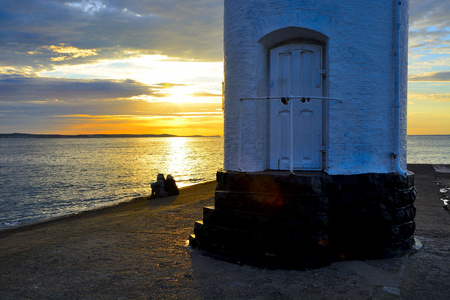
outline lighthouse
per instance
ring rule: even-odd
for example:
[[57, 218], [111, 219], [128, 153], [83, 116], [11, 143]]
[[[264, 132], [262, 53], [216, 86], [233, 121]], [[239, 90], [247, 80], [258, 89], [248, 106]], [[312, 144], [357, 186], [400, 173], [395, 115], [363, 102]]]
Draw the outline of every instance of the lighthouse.
[[361, 0], [250, 0], [244, 1], [224, 0], [224, 120], [225, 124], [224, 169], [218, 171], [214, 207], [205, 207], [202, 221], [197, 221], [189, 244], [208, 253], [233, 261], [300, 269], [322, 266], [339, 259], [365, 259], [391, 257], [410, 249], [414, 244], [415, 189], [414, 174], [406, 170], [406, 115], [408, 0], [381, 1]]

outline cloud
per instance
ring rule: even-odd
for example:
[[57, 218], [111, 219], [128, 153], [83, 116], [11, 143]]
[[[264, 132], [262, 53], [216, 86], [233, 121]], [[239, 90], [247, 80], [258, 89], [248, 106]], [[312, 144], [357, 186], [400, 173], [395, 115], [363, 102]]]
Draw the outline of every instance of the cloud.
[[[60, 63], [79, 63], [80, 58], [86, 63], [104, 59], [129, 57], [138, 54], [164, 54], [168, 56], [207, 61], [222, 61], [222, 1], [214, 0], [179, 1], [171, 0], [154, 0], [150, 1], [130, 0], [77, 0], [73, 1], [31, 0], [20, 1], [0, 1], [0, 66], [32, 66], [36, 70], [51, 69], [52, 65]], [[65, 51], [70, 49], [79, 54], [84, 52], [85, 55], [76, 56], [71, 54], [55, 56], [55, 50]]]
[[448, 17], [450, 14], [450, 2], [447, 0], [411, 0], [409, 13], [410, 17], [410, 49], [419, 49], [438, 52], [449, 53], [450, 47], [450, 18]]
[[439, 71], [437, 72], [433, 72], [422, 74], [418, 74], [410, 75], [408, 78], [409, 81], [450, 81], [450, 71]]
[[84, 0], [80, 1], [72, 1], [66, 2], [66, 4], [72, 7], [78, 8], [85, 12], [89, 13], [90, 14], [94, 14], [99, 11], [106, 8], [106, 4], [105, 6], [101, 1], [91, 0]]
[[55, 78], [26, 77], [14, 75], [0, 75], [0, 114], [15, 115], [19, 117], [30, 116], [42, 118], [46, 118], [57, 115], [109, 115], [152, 116], [159, 115], [163, 116], [198, 113], [209, 114], [220, 109], [220, 103], [212, 102], [201, 102], [197, 103], [183, 102], [167, 102], [165, 98], [169, 92], [163, 92], [178, 86], [183, 88], [184, 84], [171, 83], [164, 83], [148, 85], [132, 80], [94, 80]]
[[[57, 118], [61, 124], [72, 122], [68, 115], [111, 116], [127, 115], [132, 119], [136, 116], [163, 116], [168, 119], [177, 120], [175, 116], [189, 115], [193, 118], [203, 114], [212, 114], [220, 108], [220, 103], [206, 103], [219, 99], [222, 78], [223, 0], [57, 0], [0, 1], [0, 130], [7, 128], [34, 128], [51, 129], [51, 124]], [[416, 91], [429, 85], [426, 95], [410, 99], [432, 101], [436, 104], [448, 103], [447, 90], [442, 87], [436, 89], [434, 85], [447, 84], [450, 47], [450, 2], [446, 0], [410, 0], [410, 82]], [[203, 103], [177, 103], [195, 98], [202, 99]], [[159, 101], [164, 97], [170, 97], [174, 103]], [[183, 95], [185, 100], [178, 101]]]
[[155, 87], [156, 87], [160, 89], [166, 89], [178, 86], [187, 86], [187, 84], [172, 83], [166, 82], [161, 83], [153, 84], [150, 86]]
[[[75, 47], [69, 46], [63, 43], [61, 43], [57, 46], [56, 45], [44, 46], [40, 47], [43, 49], [47, 49], [55, 53], [62, 54], [64, 55], [62, 55], [54, 57], [51, 57], [51, 61], [60, 61], [86, 57], [98, 55], [98, 49], [79, 49]], [[32, 55], [38, 52], [29, 51], [30, 52], [27, 53]]]
[[[98, 49], [97, 55], [80, 57], [86, 62], [110, 58], [122, 58], [137, 54], [164, 54], [171, 57], [193, 58], [208, 61], [221, 61], [223, 56], [222, 51], [222, 30], [223, 0], [198, 0], [194, 1], [176, 0], [69, 0], [63, 1], [41, 0], [23, 0], [19, 1], [0, 1], [0, 66], [8, 61], [10, 65], [26, 65], [33, 66], [38, 70], [42, 68], [50, 68], [52, 64], [65, 63], [78, 63], [74, 60], [65, 60], [61, 58], [54, 58], [49, 52], [31, 56], [27, 53], [36, 53], [42, 46], [63, 44], [78, 49]], [[410, 9], [411, 47], [423, 49], [428, 46], [437, 50], [436, 43], [445, 50], [449, 47], [447, 39], [450, 26], [450, 5], [448, 0], [410, 0]]]
[[450, 15], [450, 4], [448, 0], [411, 0], [409, 13], [410, 17], [410, 26], [413, 30], [416, 29], [424, 29], [432, 27], [436, 29], [446, 30], [448, 33], [448, 28], [450, 28], [450, 20], [448, 16]]
[[[417, 101], [422, 101], [433, 102], [438, 103], [436, 102], [445, 103], [450, 103], [450, 93], [444, 93], [440, 94], [434, 93], [436, 94], [428, 93], [422, 93], [410, 92], [412, 93], [408, 93], [408, 102], [414, 103]], [[439, 113], [441, 112], [436, 112]]]
[[191, 94], [192, 96], [199, 97], [220, 97], [223, 95], [221, 94], [214, 93], [203, 91], [199, 91], [201, 92], [196, 92]]
[[[70, 134], [85, 133], [158, 133], [187, 134], [192, 131], [192, 134], [222, 134], [223, 120], [219, 103], [181, 103], [140, 101], [126, 98], [97, 100], [92, 98], [84, 99], [71, 98], [70, 101], [57, 101], [53, 100], [41, 101], [14, 101], [0, 102], [0, 132], [54, 133], [66, 133]], [[123, 96], [128, 93], [116, 91], [117, 92], [108, 94], [112, 97]], [[192, 130], [197, 127], [196, 131]]]
[[2, 75], [0, 78], [0, 102], [71, 102], [75, 101], [80, 102], [127, 98], [144, 94], [150, 95], [154, 92], [151, 87], [141, 83], [131, 80], [91, 80], [52, 78], [13, 76]]

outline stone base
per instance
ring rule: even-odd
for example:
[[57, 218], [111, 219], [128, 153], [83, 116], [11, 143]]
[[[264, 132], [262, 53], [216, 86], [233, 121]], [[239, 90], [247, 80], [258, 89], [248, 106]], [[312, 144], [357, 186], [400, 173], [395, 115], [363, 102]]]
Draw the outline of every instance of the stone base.
[[324, 266], [336, 260], [349, 259], [368, 259], [385, 258], [395, 256], [414, 246], [415, 212], [414, 203], [416, 195], [413, 173], [409, 172], [406, 179], [395, 173], [385, 174], [332, 175], [319, 172], [302, 172], [294, 175], [283, 171], [271, 171], [252, 173], [222, 171], [217, 173], [217, 184], [214, 207], [204, 207], [203, 222], [199, 221], [195, 223], [194, 234], [190, 238], [190, 245], [226, 260], [268, 267], [298, 269], [306, 269]]

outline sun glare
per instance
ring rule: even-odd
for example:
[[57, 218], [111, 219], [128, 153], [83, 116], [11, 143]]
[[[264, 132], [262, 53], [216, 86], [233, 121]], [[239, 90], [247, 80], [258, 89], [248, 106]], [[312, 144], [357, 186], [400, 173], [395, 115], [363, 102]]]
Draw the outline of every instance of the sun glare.
[[217, 97], [197, 97], [194, 95], [197, 90], [197, 86], [175, 86], [167, 89], [168, 96], [164, 98], [164, 101], [175, 103], [190, 103], [213, 102], [217, 102], [221, 99]]
[[72, 65], [57, 65], [50, 71], [42, 71], [37, 74], [42, 77], [93, 79], [126, 80], [131, 79], [151, 86], [153, 90], [153, 94], [143, 95], [137, 95], [130, 98], [134, 100], [144, 100], [150, 102], [163, 101], [176, 103], [197, 102], [221, 102], [221, 95], [223, 71], [223, 62], [201, 62], [193, 60], [183, 60], [162, 55], [144, 55], [137, 53], [135, 57], [111, 60], [100, 60], [95, 63]]

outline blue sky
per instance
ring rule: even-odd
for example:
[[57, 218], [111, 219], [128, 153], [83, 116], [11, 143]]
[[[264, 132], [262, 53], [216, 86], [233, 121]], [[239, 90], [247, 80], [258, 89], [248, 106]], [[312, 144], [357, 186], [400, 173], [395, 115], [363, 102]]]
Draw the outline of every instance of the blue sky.
[[[221, 85], [223, 78], [222, 24], [223, 0], [147, 0], [0, 0], [0, 132], [59, 133], [159, 133], [186, 134], [222, 134]], [[450, 134], [450, 0], [410, 0], [410, 28], [408, 133], [413, 134]]]

